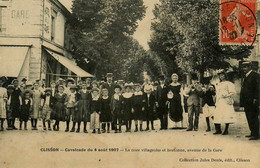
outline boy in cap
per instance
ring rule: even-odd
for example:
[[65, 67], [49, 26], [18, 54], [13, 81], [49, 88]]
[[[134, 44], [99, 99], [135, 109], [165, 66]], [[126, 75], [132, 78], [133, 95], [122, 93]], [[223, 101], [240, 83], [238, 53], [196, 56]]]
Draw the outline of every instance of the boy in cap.
[[[111, 101], [111, 109], [113, 118], [113, 122], [115, 130], [115, 133], [121, 133], [122, 131], [121, 132], [122, 118], [122, 100], [123, 98], [121, 94], [121, 87], [119, 85], [115, 85], [114, 90], [115, 94], [112, 96]], [[119, 129], [118, 130], [117, 125], [119, 125]]]
[[48, 130], [51, 131], [51, 125], [50, 118], [51, 114], [53, 111], [54, 106], [55, 102], [55, 98], [52, 96], [51, 91], [52, 91], [51, 88], [46, 88], [44, 92], [46, 93], [43, 96], [42, 94], [41, 105], [42, 112], [41, 116], [43, 124], [43, 129], [46, 130], [46, 124], [45, 124], [47, 120], [48, 126]]
[[[76, 90], [76, 86], [75, 85], [71, 85], [73, 86], [70, 86], [70, 93], [68, 93], [66, 99], [65, 103], [66, 107], [66, 114], [65, 118], [66, 124], [66, 128], [65, 132], [68, 132], [69, 131], [69, 127], [70, 117], [72, 114], [74, 117], [75, 109], [76, 107], [80, 98], [80, 96], [77, 92]], [[75, 130], [75, 124], [77, 123], [74, 124], [73, 122], [73, 126]]]
[[96, 133], [96, 129], [98, 130], [98, 134], [101, 134], [100, 127], [100, 116], [101, 112], [99, 111], [101, 111], [100, 106], [99, 89], [95, 87], [92, 89], [91, 100], [91, 111], [90, 109], [91, 115], [90, 126], [93, 131], [92, 133]]

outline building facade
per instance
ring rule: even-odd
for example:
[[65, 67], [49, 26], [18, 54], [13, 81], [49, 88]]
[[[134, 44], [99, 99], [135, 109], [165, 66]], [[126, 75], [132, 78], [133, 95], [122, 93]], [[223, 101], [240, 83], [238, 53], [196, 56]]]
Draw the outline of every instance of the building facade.
[[86, 72], [77, 66], [75, 62], [72, 58], [72, 44], [70, 39], [68, 21], [72, 14], [57, 0], [0, 0], [0, 74], [8, 77], [21, 79], [26, 76], [31, 82], [40, 79], [45, 79], [47, 83], [51, 80], [55, 80], [61, 77], [65, 78], [68, 77], [93, 77], [92, 75]]

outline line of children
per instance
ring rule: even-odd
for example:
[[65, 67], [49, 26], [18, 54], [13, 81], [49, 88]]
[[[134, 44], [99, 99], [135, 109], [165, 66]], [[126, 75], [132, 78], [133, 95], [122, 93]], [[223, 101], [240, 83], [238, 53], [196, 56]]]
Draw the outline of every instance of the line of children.
[[[7, 112], [1, 109], [0, 117], [2, 131], [4, 118], [8, 118], [8, 128], [12, 129], [16, 129], [14, 123], [14, 119], [19, 117], [20, 121], [20, 128], [21, 130], [24, 122], [24, 129], [27, 130], [27, 121], [31, 119], [32, 130], [37, 130], [37, 122], [39, 118], [42, 119], [43, 130], [49, 130], [60, 131], [60, 122], [65, 120], [66, 124], [65, 132], [80, 132], [80, 126], [82, 121], [84, 124], [83, 132], [88, 134], [87, 127], [87, 122], [90, 122], [90, 127], [93, 131], [92, 133], [110, 132], [114, 128], [115, 133], [121, 133], [123, 124], [126, 126], [126, 132], [131, 132], [132, 124], [133, 119], [135, 122], [135, 132], [139, 131], [143, 131], [143, 121], [147, 121], [147, 125], [146, 130], [149, 130], [149, 126], [151, 122], [151, 129], [154, 130], [153, 120], [155, 119], [155, 97], [152, 92], [153, 87], [150, 85], [146, 85], [143, 92], [141, 84], [126, 84], [123, 88], [119, 85], [113, 85], [113, 94], [110, 95], [107, 87], [103, 87], [99, 90], [98, 84], [91, 89], [86, 81], [82, 81], [79, 89], [75, 85], [75, 81], [72, 81], [66, 88], [63, 80], [58, 80], [59, 83], [51, 82], [51, 88], [40, 89], [39, 82], [35, 82], [34, 84], [27, 87], [27, 82], [23, 88], [23, 93], [22, 95], [19, 86], [18, 80], [14, 80], [12, 84], [8, 88], [5, 95], [6, 99], [2, 98], [1, 93], [3, 89], [0, 86], [0, 100], [8, 104], [8, 108]], [[51, 120], [56, 120], [52, 127], [51, 126]], [[70, 123], [71, 119], [73, 123], [71, 130], [70, 130]], [[2, 115], [1, 113], [5, 113], [7, 116]], [[124, 93], [121, 92], [124, 88]], [[75, 128], [77, 123], [77, 130]]]

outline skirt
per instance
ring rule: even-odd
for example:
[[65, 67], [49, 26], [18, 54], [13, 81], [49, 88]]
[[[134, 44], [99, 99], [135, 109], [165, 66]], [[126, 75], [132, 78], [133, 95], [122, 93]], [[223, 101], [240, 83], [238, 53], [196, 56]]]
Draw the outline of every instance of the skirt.
[[99, 129], [100, 127], [100, 116], [97, 112], [93, 112], [90, 117], [91, 117], [90, 122], [90, 129]]

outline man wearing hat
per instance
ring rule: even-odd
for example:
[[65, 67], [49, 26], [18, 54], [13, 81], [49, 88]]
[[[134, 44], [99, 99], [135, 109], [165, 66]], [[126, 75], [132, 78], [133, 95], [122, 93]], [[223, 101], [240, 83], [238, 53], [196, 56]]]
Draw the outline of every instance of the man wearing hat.
[[160, 130], [169, 128], [168, 127], [168, 113], [166, 108], [167, 94], [167, 89], [165, 83], [165, 79], [163, 75], [159, 76], [159, 84], [155, 93], [156, 99], [156, 107], [158, 110], [159, 119], [160, 119], [161, 126]]
[[[192, 131], [194, 128], [194, 131], [198, 131], [199, 118], [200, 108], [200, 96], [202, 96], [203, 92], [202, 93], [202, 88], [198, 81], [198, 78], [196, 74], [192, 74], [191, 81], [192, 84], [189, 87], [186, 92], [186, 95], [188, 95], [187, 103], [188, 109], [188, 126], [187, 131]], [[195, 116], [195, 118], [193, 121], [193, 116]]]
[[240, 106], [244, 108], [249, 127], [251, 134], [245, 137], [251, 138], [248, 140], [255, 140], [259, 139], [259, 121], [258, 117], [259, 111], [259, 85], [259, 74], [253, 71], [252, 70], [251, 63], [247, 61], [242, 63], [243, 70], [245, 75], [242, 81], [242, 85], [240, 95]]

